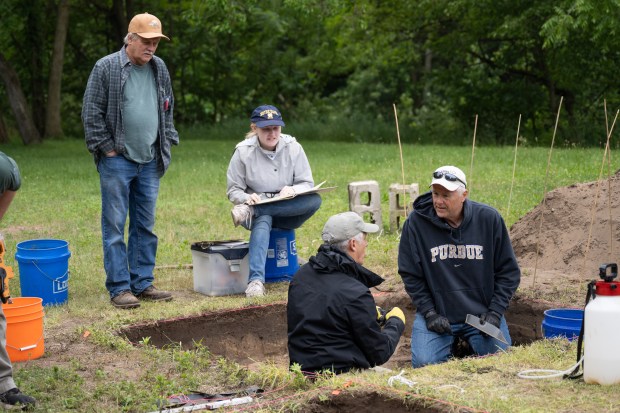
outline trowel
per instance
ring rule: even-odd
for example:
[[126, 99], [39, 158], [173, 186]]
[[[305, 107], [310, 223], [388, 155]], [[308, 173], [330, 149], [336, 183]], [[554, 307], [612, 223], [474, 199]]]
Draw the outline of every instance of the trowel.
[[483, 323], [480, 318], [471, 314], [467, 314], [465, 322], [471, 326], [502, 342], [508, 345], [507, 341], [500, 329], [496, 327], [490, 323], [486, 322]]

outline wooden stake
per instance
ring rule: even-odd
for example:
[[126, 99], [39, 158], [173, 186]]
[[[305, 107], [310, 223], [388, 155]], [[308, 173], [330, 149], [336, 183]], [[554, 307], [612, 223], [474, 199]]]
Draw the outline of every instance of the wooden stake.
[[609, 143], [609, 139], [607, 143], [608, 151], [608, 201], [609, 223], [610, 235], [609, 258], [608, 262], [613, 262], [614, 257], [613, 252], [614, 251], [613, 244], [614, 239], [613, 230], [612, 204], [611, 185], [611, 149]]
[[406, 187], [404, 171], [404, 164], [402, 148], [399, 130], [399, 126], [396, 106], [397, 105], [393, 104], [393, 108], [395, 117], [396, 129], [400, 155], [401, 169], [402, 180], [403, 186], [403, 199], [405, 211], [405, 218], [408, 214], [408, 203], [406, 197]]
[[532, 287], [535, 287], [537, 269], [537, 265], [539, 253], [539, 249], [540, 235], [541, 235], [544, 218], [544, 212], [546, 205], [547, 181], [548, 178], [552, 151], [556, 135], [563, 98], [562, 96], [559, 103], [554, 130], [552, 138], [552, 142], [550, 147], [548, 159], [544, 184], [543, 199], [540, 217], [540, 221], [539, 230], [537, 238], [537, 242], [536, 251], [534, 273], [533, 278]]
[[521, 114], [519, 116], [518, 125], [515, 143], [513, 166], [512, 176], [510, 189], [509, 196], [506, 213], [505, 216], [507, 220], [510, 212], [510, 208], [511, 200], [513, 189], [516, 169], [517, 153], [519, 137], [520, 132]]
[[475, 119], [474, 132], [473, 134], [472, 149], [470, 167], [469, 174], [467, 178], [467, 185], [468, 195], [470, 198], [471, 194], [471, 191], [473, 179], [473, 171], [474, 157], [475, 147], [476, 135], [478, 119], [478, 115], [476, 113]]

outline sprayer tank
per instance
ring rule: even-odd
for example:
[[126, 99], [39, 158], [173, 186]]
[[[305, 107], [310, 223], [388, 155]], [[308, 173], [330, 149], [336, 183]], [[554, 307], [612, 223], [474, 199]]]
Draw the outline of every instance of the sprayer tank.
[[586, 383], [606, 385], [620, 384], [620, 354], [617, 350], [617, 346], [620, 341], [620, 283], [616, 282], [606, 283], [598, 282], [596, 288], [597, 292], [595, 297], [586, 306], [584, 312], [584, 351], [583, 378]]

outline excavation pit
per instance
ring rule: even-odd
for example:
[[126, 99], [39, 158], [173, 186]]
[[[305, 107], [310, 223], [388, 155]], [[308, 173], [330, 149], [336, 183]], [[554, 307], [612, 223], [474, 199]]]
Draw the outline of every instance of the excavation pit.
[[455, 411], [439, 401], [422, 399], [410, 399], [406, 401], [396, 398], [391, 398], [383, 394], [375, 392], [343, 392], [336, 395], [332, 394], [327, 397], [318, 397], [309, 401], [300, 408], [299, 413], [327, 413], [346, 412], [371, 413], [388, 411], [392, 413], [407, 413], [411, 412], [422, 413], [439, 413]]
[[261, 361], [272, 360], [278, 363], [288, 363], [286, 327], [286, 303], [276, 303], [268, 305], [225, 310], [131, 325], [122, 329], [121, 333], [134, 344], [147, 338], [150, 345], [162, 348], [172, 345], [180, 345], [184, 349], [193, 349], [199, 344], [207, 348], [211, 353], [245, 365]]
[[[273, 304], [225, 310], [131, 325], [122, 329], [120, 333], [133, 343], [138, 343], [147, 339], [149, 344], [161, 348], [173, 345], [187, 350], [195, 348], [198, 342], [212, 353], [246, 366], [261, 362], [270, 361], [282, 366], [288, 366], [286, 307], [286, 303], [279, 302]], [[522, 299], [517, 296], [513, 300], [506, 315], [514, 345], [523, 345], [542, 338], [541, 326], [544, 316], [544, 310], [554, 307], [549, 303]], [[380, 293], [375, 296], [376, 303], [385, 308], [399, 306], [405, 313], [407, 320], [407, 327], [392, 358], [383, 366], [387, 368], [396, 368], [408, 366], [410, 362], [410, 338], [414, 309], [408, 296], [403, 291], [393, 293]]]

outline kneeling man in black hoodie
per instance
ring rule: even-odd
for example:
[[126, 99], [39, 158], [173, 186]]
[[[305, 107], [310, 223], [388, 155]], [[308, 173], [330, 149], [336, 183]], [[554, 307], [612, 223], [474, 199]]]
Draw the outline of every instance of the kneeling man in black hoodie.
[[[520, 271], [505, 223], [498, 211], [487, 205], [470, 200], [468, 194], [466, 176], [458, 167], [447, 165], [436, 169], [433, 174], [429, 192], [421, 195], [414, 201], [414, 209], [404, 223], [399, 246], [398, 267], [407, 292], [416, 308], [416, 315], [413, 323], [411, 344], [412, 364], [415, 368], [447, 361], [452, 355], [450, 350], [458, 336], [468, 342], [475, 354], [482, 356], [506, 349], [512, 343], [504, 314], [520, 282]], [[489, 323], [500, 330], [506, 341], [504, 342], [489, 336], [466, 323], [467, 314], [478, 316], [482, 323]]]
[[361, 370], [386, 363], [394, 352], [405, 327], [405, 317], [401, 309], [395, 307], [384, 315], [376, 305], [369, 288], [379, 285], [384, 279], [362, 266], [367, 246], [366, 234], [378, 232], [379, 227], [374, 224], [365, 223], [360, 216], [353, 212], [345, 212], [329, 218], [323, 229], [322, 238], [325, 243], [319, 247], [317, 254], [298, 270], [289, 287], [287, 310], [288, 328], [288, 351], [291, 365], [297, 363], [305, 373], [324, 371], [343, 373], [355, 368]]

